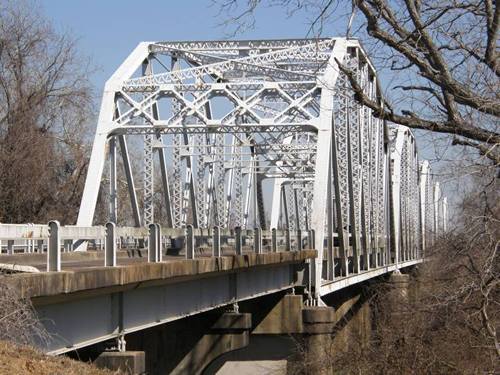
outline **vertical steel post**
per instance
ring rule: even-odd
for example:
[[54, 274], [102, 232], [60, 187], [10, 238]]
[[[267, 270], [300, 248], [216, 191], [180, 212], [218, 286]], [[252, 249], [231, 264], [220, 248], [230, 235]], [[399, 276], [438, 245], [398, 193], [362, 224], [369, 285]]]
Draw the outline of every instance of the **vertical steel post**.
[[106, 225], [105, 253], [104, 262], [105, 267], [116, 267], [116, 224], [113, 222], [107, 222]]
[[276, 228], [274, 228], [271, 230], [272, 238], [271, 242], [272, 244], [272, 252], [277, 252], [277, 233]]
[[234, 231], [235, 235], [235, 247], [236, 255], [242, 255], [242, 240], [241, 231], [242, 231], [241, 227], [235, 227]]
[[348, 217], [347, 212], [342, 211], [348, 211], [348, 202], [343, 201], [343, 190], [341, 189], [342, 183], [347, 181], [342, 180], [341, 169], [341, 161], [338, 154], [337, 146], [339, 142], [337, 138], [337, 131], [341, 130], [336, 129], [334, 121], [332, 119], [332, 146], [331, 150], [332, 154], [332, 171], [333, 175], [335, 199], [336, 213], [337, 213], [336, 222], [337, 227], [336, 231], [338, 236], [339, 242], [340, 270], [340, 276], [348, 276], [348, 263], [349, 241], [348, 235], [344, 227], [348, 224], [344, 221], [344, 217]]
[[138, 206], [137, 197], [134, 181], [131, 168], [130, 160], [128, 152], [128, 148], [126, 140], [125, 135], [119, 135], [118, 139], [120, 146], [120, 150], [121, 154], [126, 177], [133, 217], [134, 217], [134, 223], [136, 227], [141, 227], [141, 220]]
[[291, 251], [291, 244], [290, 231], [287, 227], [285, 230], [285, 251]]
[[262, 230], [260, 227], [256, 227], [255, 229], [254, 227], [254, 252], [258, 254], [262, 254]]
[[108, 141], [109, 149], [109, 180], [110, 178], [109, 189], [110, 198], [109, 207], [109, 221], [115, 223], [117, 222], [117, 169], [116, 146], [116, 137], [112, 136]]
[[156, 238], [157, 246], [157, 254], [156, 256], [157, 262], [162, 262], [162, 254], [163, 246], [161, 232], [161, 228], [160, 224], [156, 223], [156, 232], [157, 240]]
[[314, 249], [314, 244], [313, 246], [314, 240], [313, 236], [312, 238], [314, 231], [312, 230], [308, 230], [307, 233], [308, 239], [307, 244], [309, 249]]
[[300, 228], [298, 229], [297, 230], [296, 235], [297, 247], [297, 251], [301, 251], [302, 249], [302, 232]]
[[58, 221], [51, 221], [48, 223], [49, 233], [48, 245], [47, 258], [47, 272], [56, 272], [61, 271], [60, 233], [60, 225]]
[[[330, 148], [330, 152], [328, 170], [327, 200], [327, 205], [326, 209], [327, 213], [327, 280], [334, 280], [335, 270], [335, 262], [333, 241], [334, 221], [332, 185], [332, 173], [333, 159], [332, 150], [335, 146], [333, 134], [336, 130], [332, 129], [332, 139]], [[313, 242], [312, 234], [312, 230], [309, 230], [308, 237], [309, 235], [309, 245], [310, 249], [314, 249]]]
[[213, 229], [212, 242], [213, 256], [216, 257], [221, 257], [221, 253], [220, 234], [220, 227], [218, 226], [214, 226]]
[[158, 261], [158, 244], [157, 225], [153, 223], [152, 223], [148, 225], [149, 230], [148, 247], [148, 262], [153, 263], [159, 262]]
[[321, 81], [320, 111], [317, 126], [317, 141], [313, 187], [314, 195], [313, 194], [311, 229], [315, 229], [315, 241], [318, 252], [317, 256], [311, 264], [311, 286], [314, 290], [313, 297], [317, 303], [321, 303], [319, 294], [322, 281], [323, 253], [323, 246], [325, 230], [326, 217], [325, 202], [327, 198], [328, 172], [328, 157], [331, 149], [333, 112], [334, 91], [339, 74], [339, 70], [337, 61], [343, 61], [347, 50], [346, 39], [338, 39], [335, 43], [328, 63]]
[[312, 249], [316, 249], [315, 236], [315, 231], [316, 230], [312, 229], [308, 232], [310, 232], [311, 238], [311, 247]]
[[194, 259], [195, 255], [195, 248], [194, 229], [193, 225], [188, 225], [186, 226], [185, 235], [186, 255], [186, 259]]

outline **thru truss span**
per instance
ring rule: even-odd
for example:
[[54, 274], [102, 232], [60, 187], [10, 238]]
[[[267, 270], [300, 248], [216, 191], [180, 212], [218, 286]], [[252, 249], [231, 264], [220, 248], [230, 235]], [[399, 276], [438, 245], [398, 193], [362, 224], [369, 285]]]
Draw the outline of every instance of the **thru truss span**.
[[[109, 218], [111, 222], [130, 221], [138, 227], [158, 222], [158, 216], [165, 227], [180, 228], [191, 225], [195, 228], [251, 229], [255, 228], [306, 231], [319, 252], [312, 266], [312, 288], [317, 298], [322, 282], [390, 264], [422, 258], [424, 248], [446, 224], [445, 205], [432, 181], [428, 162], [419, 163], [414, 137], [408, 129], [389, 125], [374, 117], [371, 110], [357, 103], [347, 78], [338, 68], [339, 62], [352, 70], [367, 95], [376, 101], [382, 101], [376, 71], [358, 41], [344, 38], [319, 39], [174, 42], [141, 42], [106, 83], [77, 225], [91, 227], [105, 164], [109, 165]], [[133, 217], [119, 218], [117, 202], [117, 148], [121, 153]], [[129, 158], [127, 141], [139, 139], [144, 150], [141, 165], [135, 171]], [[155, 191], [158, 187], [163, 212], [159, 215]], [[138, 195], [134, 181], [140, 176], [142, 192]]]

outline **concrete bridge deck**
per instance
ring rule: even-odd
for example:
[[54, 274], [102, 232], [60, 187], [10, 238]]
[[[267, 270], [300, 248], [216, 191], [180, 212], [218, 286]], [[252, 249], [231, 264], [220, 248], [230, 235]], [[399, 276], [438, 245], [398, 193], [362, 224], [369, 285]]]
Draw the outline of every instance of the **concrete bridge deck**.
[[[9, 265], [12, 266], [12, 271], [25, 272], [45, 272], [47, 268], [47, 254], [37, 253], [21, 253], [12, 255], [2, 255], [0, 258], [0, 270], [8, 271], [10, 269]], [[69, 271], [94, 267], [102, 267], [104, 263], [104, 251], [98, 251], [75, 252], [61, 253], [61, 269]], [[116, 252], [117, 262], [120, 266], [124, 266], [147, 263], [148, 261], [148, 249], [142, 249], [139, 251], [136, 249], [120, 250]], [[185, 254], [178, 251], [166, 251], [162, 258], [162, 261], [178, 261], [186, 259]], [[212, 253], [210, 249], [205, 249], [201, 250], [197, 249], [196, 254], [196, 258], [207, 258], [212, 257]], [[231, 256], [236, 255], [234, 249], [227, 248], [222, 250], [222, 256]], [[243, 254], [250, 254], [254, 252], [251, 248], [247, 247], [243, 249]]]

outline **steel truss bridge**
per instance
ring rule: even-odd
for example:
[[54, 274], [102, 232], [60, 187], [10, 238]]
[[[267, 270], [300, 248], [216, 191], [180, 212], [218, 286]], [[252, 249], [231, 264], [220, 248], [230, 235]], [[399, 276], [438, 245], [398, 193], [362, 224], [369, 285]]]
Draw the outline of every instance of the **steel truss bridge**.
[[[30, 298], [51, 339], [39, 347], [49, 354], [60, 354], [114, 338], [120, 352], [125, 350], [125, 335], [206, 311], [235, 306], [262, 296], [299, 290], [300, 310], [303, 298], [312, 309], [325, 304], [321, 297], [366, 280], [423, 262], [424, 252], [447, 228], [447, 202], [433, 178], [429, 162], [418, 158], [415, 138], [409, 129], [384, 122], [356, 101], [348, 79], [339, 69], [339, 63], [350, 69], [369, 98], [384, 103], [375, 69], [358, 40], [335, 38], [327, 39], [177, 42], [141, 42], [106, 83], [77, 224], [62, 226], [55, 220], [48, 224], [0, 224], [0, 269], [19, 274], [7, 279], [26, 298]], [[103, 201], [109, 203], [109, 219], [105, 226], [93, 224], [100, 189]], [[127, 186], [130, 203], [118, 199], [118, 186]], [[143, 150], [143, 158], [135, 160], [128, 154], [131, 148]]]
[[[163, 227], [182, 228], [191, 225], [195, 228], [283, 229], [310, 232], [319, 254], [312, 267], [312, 285], [318, 296], [319, 286], [337, 277], [403, 261], [421, 259], [425, 248], [446, 225], [446, 198], [442, 199], [438, 183], [434, 183], [428, 162], [419, 160], [414, 137], [409, 129], [388, 124], [373, 116], [372, 110], [357, 103], [347, 78], [338, 68], [339, 63], [351, 69], [367, 96], [382, 104], [382, 94], [375, 69], [358, 40], [341, 38], [320, 39], [170, 42], [141, 42], [106, 83], [77, 225], [87, 227], [92, 225], [97, 200], [106, 163], [109, 174], [109, 222], [118, 222], [117, 182], [117, 155], [120, 150], [132, 211], [133, 224], [138, 227], [155, 223], [155, 187], [161, 186]], [[142, 164], [134, 171], [126, 143], [139, 136], [144, 150]], [[138, 196], [135, 181], [140, 176], [143, 192]]]

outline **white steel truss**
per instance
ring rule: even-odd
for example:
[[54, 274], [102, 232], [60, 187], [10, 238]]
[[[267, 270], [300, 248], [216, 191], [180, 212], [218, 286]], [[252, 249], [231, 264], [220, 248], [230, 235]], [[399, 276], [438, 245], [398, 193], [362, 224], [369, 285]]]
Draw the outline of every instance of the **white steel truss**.
[[[107, 152], [110, 152], [111, 179], [116, 179], [116, 138], [119, 142], [136, 226], [147, 225], [155, 221], [154, 180], [159, 174], [166, 211], [164, 226], [179, 228], [190, 224], [198, 228], [223, 227], [272, 228], [311, 231], [319, 255], [312, 266], [312, 285], [317, 297], [322, 279], [333, 279], [337, 267], [344, 276], [394, 261], [416, 259], [429, 239], [424, 232], [439, 226], [431, 214], [436, 204], [428, 167], [423, 168], [421, 178], [413, 135], [401, 126], [392, 130], [392, 151], [389, 156], [386, 124], [373, 116], [371, 109], [358, 104], [345, 74], [339, 72], [338, 61], [352, 70], [365, 94], [382, 103], [376, 72], [358, 41], [344, 38], [238, 41], [141, 42], [106, 83], [77, 225], [89, 227], [92, 223]], [[141, 218], [126, 141], [135, 134], [144, 142], [144, 161], [140, 172], [144, 176], [142, 201], [143, 213]], [[119, 211], [116, 199], [111, 199], [110, 220], [116, 222]], [[327, 271], [323, 272], [323, 247], [327, 250]], [[390, 236], [393, 243], [394, 260], [388, 250]], [[112, 180], [110, 193], [115, 198], [117, 186]], [[155, 168], [155, 154], [159, 157], [159, 173]]]

